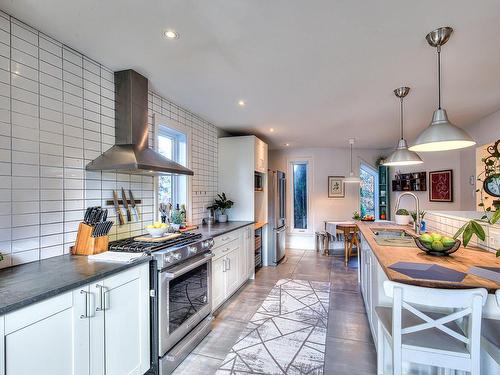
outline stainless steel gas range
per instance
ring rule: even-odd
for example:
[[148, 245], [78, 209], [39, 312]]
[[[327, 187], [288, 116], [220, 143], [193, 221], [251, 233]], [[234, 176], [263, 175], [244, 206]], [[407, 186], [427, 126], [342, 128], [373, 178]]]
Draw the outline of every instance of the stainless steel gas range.
[[189, 233], [184, 233], [177, 238], [161, 242], [139, 242], [132, 239], [121, 240], [112, 242], [109, 247], [109, 251], [144, 252], [153, 256], [151, 270], [151, 308], [152, 366], [153, 372], [161, 375], [170, 374], [206, 335], [210, 332], [212, 318], [211, 313], [211, 259], [213, 255], [210, 250], [213, 246], [213, 239], [202, 239], [201, 234]]

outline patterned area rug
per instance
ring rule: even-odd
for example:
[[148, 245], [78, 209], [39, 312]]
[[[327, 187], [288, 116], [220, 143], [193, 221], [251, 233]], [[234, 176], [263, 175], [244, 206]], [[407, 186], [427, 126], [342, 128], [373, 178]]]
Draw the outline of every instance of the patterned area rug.
[[287, 279], [282, 279], [277, 282], [261, 306], [252, 318], [240, 337], [224, 360], [216, 375], [256, 374], [275, 375], [319, 375], [324, 373], [324, 367], [326, 336], [329, 304], [330, 283]]

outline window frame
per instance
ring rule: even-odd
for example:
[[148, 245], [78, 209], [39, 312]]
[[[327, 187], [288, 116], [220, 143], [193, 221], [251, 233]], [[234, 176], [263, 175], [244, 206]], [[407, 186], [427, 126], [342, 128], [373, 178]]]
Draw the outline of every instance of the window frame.
[[[154, 113], [153, 116], [153, 130], [154, 148], [157, 152], [159, 148], [159, 137], [161, 134], [161, 127], [162, 125], [186, 136], [186, 167], [191, 169], [192, 139], [191, 129], [177, 121], [160, 114]], [[187, 220], [189, 223], [192, 219], [192, 180], [190, 176], [186, 176], [186, 192]], [[154, 207], [154, 212], [153, 216], [155, 220], [159, 220], [159, 198], [158, 194], [159, 184], [159, 176], [154, 176], [154, 197], [153, 201]], [[174, 155], [174, 160], [178, 158], [180, 151], [178, 141], [171, 137], [174, 140], [172, 153]], [[174, 177], [173, 182], [172, 191], [173, 197], [178, 195], [178, 181]]]
[[[359, 170], [361, 173], [361, 169], [364, 169], [368, 173], [372, 173], [374, 177], [374, 213], [376, 218], [378, 218], [380, 213], [379, 200], [380, 189], [378, 168], [376, 168], [371, 165], [363, 160], [362, 159], [359, 165]], [[360, 186], [359, 199], [359, 212], [361, 212], [361, 188]], [[359, 172], [359, 176], [362, 175]]]
[[[296, 157], [287, 159], [287, 170], [289, 183], [287, 183], [287, 217], [289, 218], [288, 233], [290, 235], [313, 235], [314, 219], [312, 216], [313, 209], [312, 204], [313, 201], [311, 197], [313, 193], [313, 179], [314, 175], [313, 173], [314, 169], [312, 157]], [[294, 228], [294, 210], [293, 187], [294, 183], [293, 176], [293, 164], [307, 164], [307, 173], [306, 171], [307, 181], [306, 185], [307, 193], [307, 229]]]

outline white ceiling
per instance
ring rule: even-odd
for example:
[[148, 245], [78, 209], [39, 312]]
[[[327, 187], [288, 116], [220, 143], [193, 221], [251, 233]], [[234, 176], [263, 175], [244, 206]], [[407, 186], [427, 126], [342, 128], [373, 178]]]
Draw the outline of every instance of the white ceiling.
[[[452, 121], [463, 127], [500, 108], [500, 1], [496, 0], [389, 0], [377, 1], [355, 0], [146, 0], [0, 0], [1, 9], [115, 70], [133, 68], [149, 77], [155, 91], [230, 131], [248, 131], [267, 136], [275, 148], [287, 142], [294, 146], [346, 146], [349, 136], [357, 139], [357, 148], [385, 148], [394, 146], [398, 137], [399, 104], [391, 91], [398, 86], [407, 85], [413, 88], [406, 100], [406, 120], [407, 134], [410, 141], [428, 124], [436, 104], [436, 51], [426, 44], [425, 35], [434, 28], [449, 25], [455, 29], [452, 39], [443, 47], [443, 103]], [[168, 41], [161, 36], [164, 28], [173, 28], [179, 32], [180, 40]], [[247, 106], [241, 109], [236, 103], [240, 99], [246, 100]], [[267, 131], [270, 127], [277, 129], [272, 135]]]

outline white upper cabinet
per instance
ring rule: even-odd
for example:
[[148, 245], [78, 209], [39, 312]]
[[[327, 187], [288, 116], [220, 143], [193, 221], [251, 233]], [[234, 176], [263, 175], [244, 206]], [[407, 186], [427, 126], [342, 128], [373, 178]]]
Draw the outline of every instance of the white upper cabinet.
[[[229, 211], [229, 220], [239, 220], [248, 221], [267, 219], [267, 178], [268, 156], [268, 146], [262, 141], [254, 136], [241, 136], [237, 137], [229, 137], [219, 138], [218, 159], [218, 185], [219, 191], [226, 193], [227, 197], [235, 202], [234, 206]], [[255, 172], [263, 173], [263, 190], [260, 192], [255, 192]]]
[[268, 163], [268, 145], [259, 139], [255, 137], [255, 163], [254, 165], [255, 171], [262, 173], [267, 173]]

